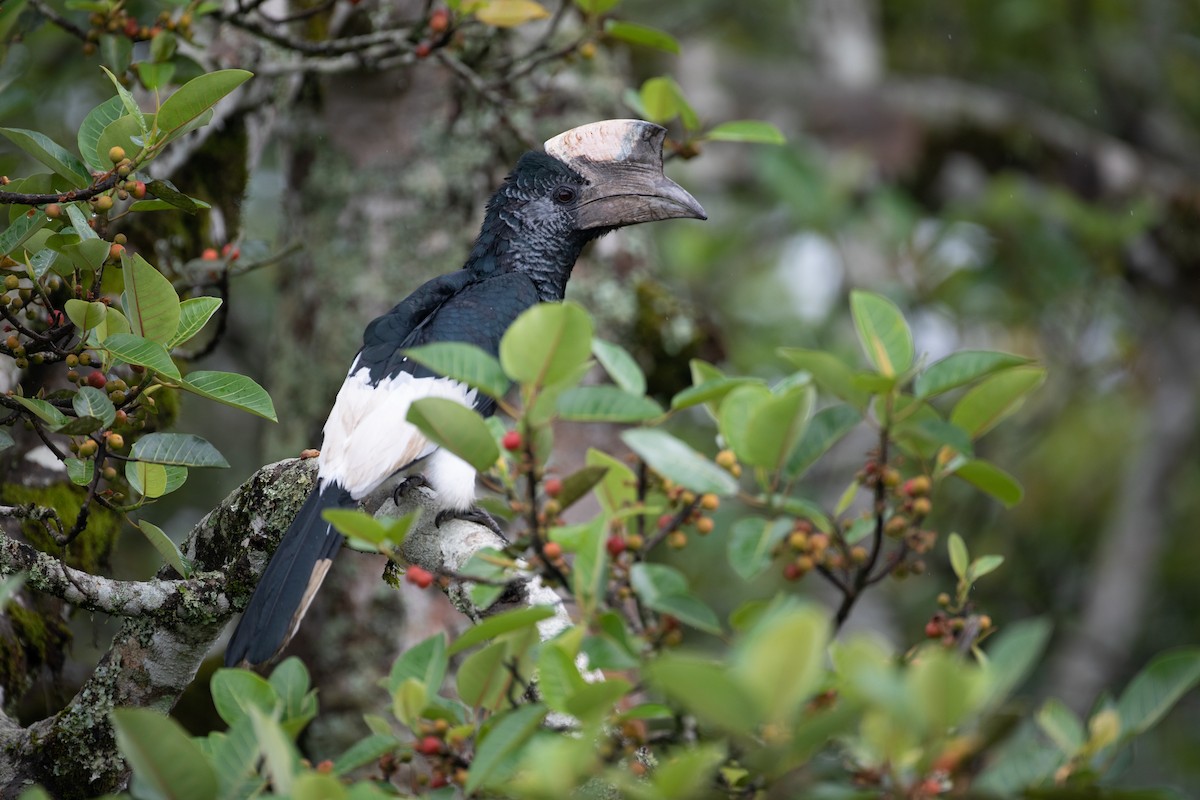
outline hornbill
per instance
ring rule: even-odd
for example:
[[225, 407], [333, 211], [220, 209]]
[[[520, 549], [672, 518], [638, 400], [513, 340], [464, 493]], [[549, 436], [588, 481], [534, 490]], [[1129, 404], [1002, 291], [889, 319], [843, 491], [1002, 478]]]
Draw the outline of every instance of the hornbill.
[[406, 418], [411, 402], [426, 397], [449, 398], [489, 415], [495, 402], [408, 359], [405, 349], [447, 340], [473, 344], [494, 355], [507, 328], [523, 311], [540, 302], [561, 302], [575, 261], [588, 241], [622, 226], [672, 218], [707, 218], [701, 206], [689, 193], [663, 175], [662, 147], [665, 128], [639, 120], [608, 120], [572, 129], [545, 142], [545, 153], [526, 152], [487, 205], [482, 228], [462, 269], [430, 280], [365, 328], [362, 348], [354, 359], [326, 422], [318, 463], [317, 483], [267, 565], [225, 652], [226, 665], [257, 664], [270, 660], [292, 637], [344, 540], [321, 516], [325, 508], [352, 507], [396, 473], [419, 474], [436, 498], [439, 522], [447, 516], [472, 518], [476, 475], [471, 465], [428, 441]]

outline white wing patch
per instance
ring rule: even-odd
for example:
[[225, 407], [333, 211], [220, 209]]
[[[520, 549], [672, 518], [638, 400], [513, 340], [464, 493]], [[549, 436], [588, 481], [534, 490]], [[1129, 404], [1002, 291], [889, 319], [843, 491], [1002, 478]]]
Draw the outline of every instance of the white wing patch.
[[339, 392], [324, 428], [324, 440], [318, 460], [318, 475], [322, 485], [335, 480], [356, 499], [363, 498], [396, 472], [423, 458], [434, 455], [423, 470], [427, 481], [437, 493], [441, 504], [448, 508], [465, 509], [473, 503], [475, 472], [471, 466], [428, 441], [418, 429], [405, 419], [413, 401], [429, 397], [450, 399], [471, 408], [477, 392], [450, 378], [416, 377], [404, 372], [371, 386], [369, 370], [364, 367], [350, 373]]

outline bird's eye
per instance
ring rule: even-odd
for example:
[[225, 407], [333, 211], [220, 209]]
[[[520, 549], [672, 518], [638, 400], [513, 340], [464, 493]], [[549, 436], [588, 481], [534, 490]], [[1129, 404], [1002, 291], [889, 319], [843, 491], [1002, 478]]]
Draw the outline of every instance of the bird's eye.
[[576, 190], [569, 186], [564, 185], [558, 187], [554, 190], [553, 197], [556, 202], [562, 204], [566, 204], [575, 200], [577, 195]]

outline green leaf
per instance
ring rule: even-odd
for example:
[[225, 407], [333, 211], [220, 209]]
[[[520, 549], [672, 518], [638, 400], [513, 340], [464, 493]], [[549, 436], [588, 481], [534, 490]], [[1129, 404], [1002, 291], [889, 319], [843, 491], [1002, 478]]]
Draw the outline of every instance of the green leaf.
[[759, 120], [737, 120], [719, 124], [705, 133], [703, 138], [714, 141], [725, 141], [782, 145], [786, 144], [786, 139], [782, 132], [773, 124]]
[[459, 698], [470, 706], [477, 708], [493, 708], [499, 702], [512, 679], [504, 664], [507, 657], [507, 645], [503, 642], [495, 642], [465, 657], [456, 674], [456, 686]]
[[28, 576], [28, 572], [19, 572], [7, 576], [0, 581], [0, 616], [2, 616], [7, 605], [20, 590], [24, 584]]
[[179, 327], [181, 316], [181, 304], [177, 294], [170, 281], [140, 256], [122, 256], [124, 284], [123, 305], [133, 333], [146, 339], [165, 345], [172, 341]]
[[475, 15], [478, 20], [487, 25], [500, 28], [510, 28], [515, 27], [551, 16], [549, 11], [539, 3], [534, 0], [486, 0], [486, 4], [476, 10]]
[[103, 327], [104, 329], [100, 336], [102, 340], [107, 334], [107, 313], [108, 307], [102, 302], [88, 302], [73, 298], [67, 300], [64, 306], [64, 310], [68, 318], [79, 328], [84, 331]]
[[146, 520], [139, 520], [139, 527], [142, 532], [167, 563], [180, 575], [186, 579], [192, 576], [193, 570], [173, 541], [159, 528]]
[[177, 42], [175, 34], [169, 31], [160, 31], [151, 39], [150, 46], [151, 59], [156, 62], [165, 62], [170, 60], [174, 56], [177, 46]]
[[756, 699], [747, 693], [740, 681], [736, 681], [721, 664], [696, 657], [667, 653], [646, 665], [644, 673], [650, 684], [680, 705], [685, 711], [722, 730], [745, 734], [754, 729], [761, 721], [754, 712], [757, 706]]
[[1061, 701], [1055, 698], [1050, 698], [1043, 705], [1037, 714], [1036, 721], [1041, 730], [1057, 745], [1064, 755], [1073, 756], [1084, 746], [1087, 737], [1082, 723], [1072, 710]]
[[[100, 36], [100, 48], [102, 60], [108, 64], [116, 71], [120, 73], [125, 73], [132, 62], [133, 45], [132, 40], [123, 34], [115, 33], [105, 33]], [[111, 13], [111, 5], [109, 10], [103, 13]]]
[[161, 135], [166, 135], [186, 125], [196, 119], [252, 76], [250, 72], [238, 69], [227, 69], [203, 74], [189, 81], [172, 94], [160, 107], [157, 116], [156, 123]]
[[784, 472], [789, 479], [793, 480], [801, 475], [815, 462], [863, 420], [861, 413], [846, 403], [825, 408], [813, 415], [806, 428], [800, 441], [788, 460]]
[[673, 751], [668, 759], [655, 768], [652, 777], [653, 792], [642, 797], [652, 797], [656, 800], [691, 800], [698, 797], [711, 796], [708, 790], [713, 786], [713, 774], [726, 757], [725, 745], [716, 743], [707, 743]]
[[94, 475], [94, 459], [66, 458], [63, 463], [66, 468], [69, 479], [75, 484], [81, 486], [89, 485]]
[[932, 364], [917, 377], [914, 386], [914, 392], [917, 397], [924, 398], [935, 396], [1002, 370], [1030, 363], [1028, 358], [1005, 353], [986, 351], [960, 351], [952, 354]]
[[322, 512], [322, 518], [334, 526], [337, 531], [353, 541], [357, 540], [367, 545], [361, 549], [367, 552], [386, 552], [402, 543], [417, 516], [417, 512], [389, 520], [387, 525], [382, 520], [356, 509], [327, 509]]
[[675, 410], [683, 409], [710, 402], [721, 401], [724, 397], [737, 388], [748, 385], [762, 385], [760, 380], [749, 378], [742, 378], [720, 377], [704, 381], [687, 389], [681, 391], [672, 398], [671, 408]]
[[1044, 381], [1046, 373], [1044, 368], [1036, 366], [1024, 366], [1005, 370], [991, 376], [967, 392], [955, 406], [949, 420], [970, 433], [973, 439], [977, 439], [1019, 408], [1026, 396]]
[[565, 420], [580, 422], [638, 422], [653, 419], [662, 415], [663, 410], [657, 402], [643, 395], [633, 394], [614, 386], [584, 386], [567, 389], [558, 398], [557, 409], [559, 416]]
[[954, 475], [968, 482], [1001, 502], [1007, 507], [1011, 507], [1022, 500], [1023, 491], [1016, 479], [990, 462], [976, 459], [965, 462], [954, 470]]
[[275, 667], [270, 676], [269, 682], [276, 691], [282, 703], [281, 719], [284, 729], [294, 736], [317, 714], [316, 691], [311, 689], [311, 679], [307, 669], [299, 658], [291, 656]]
[[210, 203], [194, 198], [186, 198], [191, 201], [193, 208], [183, 209], [178, 205], [156, 198], [135, 201], [130, 206], [129, 210], [133, 212], [168, 211], [184, 210], [190, 213], [195, 213], [195, 210], [202, 210], [211, 208]]
[[439, 633], [406, 650], [393, 664], [388, 680], [389, 693], [395, 693], [405, 680], [414, 679], [423, 683], [429, 692], [436, 694], [441, 687], [448, 665], [448, 658], [445, 634]]
[[475, 645], [511, 631], [536, 625], [536, 623], [554, 616], [554, 608], [550, 606], [533, 606], [527, 608], [519, 609], [490, 617], [464, 632], [447, 650], [447, 654], [452, 656]]
[[567, 701], [566, 712], [577, 718], [587, 720], [595, 716], [606, 714], [624, 697], [632, 690], [633, 686], [626, 680], [615, 678], [609, 680], [587, 683], [577, 690]]
[[23, 406], [40, 419], [45, 422], [54, 430], [66, 425], [72, 420], [48, 402], [40, 399], [23, 397], [18, 395], [14, 395], [10, 398]]
[[680, 571], [668, 565], [640, 562], [633, 565], [630, 572], [630, 584], [646, 607], [675, 617], [681, 622], [697, 629], [717, 635], [721, 633], [720, 623], [713, 611], [689, 592], [686, 579]]
[[[135, 461], [126, 461], [124, 469], [124, 473], [133, 490], [149, 499], [155, 499], [165, 495], [182, 485], [186, 477], [186, 467], [172, 467]], [[172, 481], [167, 469], [183, 471], [183, 479], [177, 481], [176, 486], [171, 486]]]
[[180, 316], [175, 332], [166, 343], [168, 348], [173, 348], [185, 343], [191, 339], [197, 334], [220, 307], [223, 301], [219, 298], [203, 296], [186, 299], [179, 304]]
[[909, 727], [939, 735], [956, 726], [970, 715], [985, 698], [985, 679], [983, 673], [974, 664], [938, 647], [925, 647], [909, 666], [905, 678], [905, 690], [915, 714], [913, 719], [906, 722]]
[[653, 469], [663, 476], [694, 492], [728, 496], [736, 493], [738, 486], [737, 480], [720, 467], [665, 431], [654, 429], [637, 429], [622, 432], [621, 439]]
[[0, 255], [9, 255], [28, 240], [49, 222], [49, 218], [43, 213], [35, 211], [32, 216], [22, 214], [12, 221], [6, 229], [0, 235]]
[[98, 269], [108, 256], [110, 246], [107, 242], [97, 239], [85, 238], [78, 242], [64, 245], [60, 248], [63, 255], [67, 256], [78, 270], [87, 271]]
[[196, 371], [188, 374], [187, 378], [178, 381], [179, 387], [189, 392], [226, 405], [246, 411], [273, 422], [277, 421], [276, 412], [269, 394], [251, 378], [241, 374], [215, 371]]
[[562, 479], [562, 487], [555, 499], [564, 510], [572, 505], [583, 497], [603, 480], [608, 471], [607, 467], [599, 466], [589, 466], [581, 469]]
[[192, 214], [201, 208], [200, 204], [195, 200], [179, 191], [170, 181], [164, 179], [152, 180], [147, 185], [147, 190], [156, 197], [173, 208]]
[[969, 563], [969, 555], [964, 541], [960, 535], [956, 533], [951, 533], [947, 543], [950, 562], [955, 575], [961, 580], [966, 580]]
[[497, 399], [502, 398], [509, 388], [509, 382], [498, 360], [477, 346], [458, 342], [439, 342], [405, 350], [406, 355], [439, 375], [459, 381]]
[[487, 471], [499, 457], [499, 449], [487, 426], [477, 412], [456, 401], [444, 398], [428, 397], [413, 402], [408, 411], [407, 420], [416, 426], [433, 442], [445, 448], [473, 466], [478, 471]]
[[64, 206], [74, 232], [81, 240], [99, 240], [99, 235], [88, 225], [88, 219], [81, 209], [81, 205], [73, 203]]
[[913, 362], [914, 348], [911, 333], [898, 307], [890, 300], [878, 294], [857, 290], [851, 293], [851, 309], [860, 342], [869, 360], [882, 375], [892, 379], [910, 368]]
[[779, 348], [779, 354], [798, 368], [809, 372], [818, 386], [830, 392], [861, 410], [867, 408], [869, 393], [855, 385], [853, 372], [843, 361], [829, 353], [798, 348]]
[[824, 665], [831, 626], [828, 614], [814, 606], [788, 603], [769, 611], [760, 618], [735, 648], [732, 657], [732, 674], [757, 701], [760, 718], [788, 724], [798, 715], [824, 676]]
[[791, 531], [792, 521], [787, 518], [768, 520], [752, 517], [745, 517], [733, 523], [728, 544], [728, 557], [730, 565], [739, 576], [748, 581], [755, 579], [770, 565], [773, 547]]
[[597, 488], [596, 495], [601, 505], [609, 515], [633, 505], [637, 499], [637, 478], [628, 465], [600, 450], [589, 448], [586, 457], [586, 464], [591, 467], [602, 467], [606, 469], [606, 474]]
[[930, 459], [937, 455], [942, 447], [947, 447], [959, 454], [970, 457], [974, 451], [970, 435], [960, 427], [940, 418], [932, 408], [927, 406], [909, 418], [893, 427], [893, 435], [901, 445], [924, 458]]
[[146, 367], [175, 380], [181, 379], [178, 368], [163, 345], [131, 333], [111, 333], [102, 341], [102, 347], [117, 359], [132, 364]]
[[606, 13], [614, 8], [619, 4], [621, 0], [574, 0], [576, 6], [589, 15], [598, 15]]
[[[147, 118], [126, 114], [107, 124], [100, 134], [95, 144], [95, 150], [92, 156], [93, 160], [108, 162], [110, 169], [112, 165], [108, 158], [108, 154], [113, 147], [120, 147], [132, 158], [143, 150], [145, 146], [146, 132], [141, 128], [142, 122]], [[149, 115], [152, 120], [154, 115]]]
[[110, 716], [118, 747], [134, 772], [136, 784], [154, 792], [156, 796], [173, 800], [213, 800], [217, 797], [218, 781], [211, 764], [199, 747], [178, 723], [158, 711], [142, 708], [118, 708], [111, 711]]
[[477, 583], [469, 590], [469, 598], [478, 610], [486, 609], [496, 602], [505, 590], [504, 580], [508, 577], [506, 568], [503, 564], [510, 560], [495, 548], [485, 547], [475, 553], [459, 571], [460, 575], [469, 578], [478, 578], [489, 583]]
[[815, 399], [815, 393], [810, 386], [797, 386], [780, 396], [773, 396], [756, 406], [746, 426], [746, 438], [744, 443], [745, 463], [775, 472], [783, 468], [803, 436]]
[[649, 79], [643, 83], [639, 93], [640, 104], [647, 120], [661, 124], [668, 122], [679, 116], [688, 130], [694, 130], [699, 127], [698, 120], [694, 111], [685, 98], [680, 87], [671, 77], [660, 76]]
[[91, 386], [84, 386], [79, 389], [72, 399], [73, 408], [79, 417], [93, 417], [99, 419], [102, 427], [109, 427], [115, 419], [116, 409], [106, 393]]
[[176, 65], [171, 63], [155, 63], [142, 61], [134, 65], [139, 78], [147, 90], [155, 91], [169, 84], [175, 73]]
[[540, 728], [547, 709], [538, 703], [519, 707], [500, 716], [487, 731], [485, 736], [477, 745], [464, 790], [469, 796], [479, 789], [499, 783], [499, 778], [510, 771], [516, 756]]
[[608, 554], [606, 548], [606, 528], [603, 516], [599, 516], [583, 526], [583, 532], [576, 554], [571, 575], [572, 585], [580, 614], [584, 620], [589, 620], [603, 601], [609, 578], [608, 563]]
[[0, 429], [0, 452], [15, 445], [15, 442], [10, 434], [5, 430]]
[[353, 771], [377, 762], [381, 757], [399, 749], [401, 743], [395, 736], [374, 733], [355, 742], [333, 762], [333, 775], [344, 776]]
[[967, 582], [971, 583], [998, 569], [1004, 563], [1004, 557], [997, 555], [986, 555], [980, 557], [973, 561], [968, 570]]
[[305, 771], [296, 777], [287, 795], [292, 800], [346, 800], [349, 796], [347, 788], [336, 775]]
[[732, 449], [740, 460], [747, 462], [754, 453], [750, 440], [750, 425], [751, 421], [760, 408], [774, 398], [768, 388], [760, 384], [752, 383], [738, 388], [729, 393], [721, 402], [718, 415], [719, 430], [727, 446]]
[[259, 776], [255, 767], [260, 758], [252, 721], [246, 717], [229, 726], [225, 733], [211, 733], [207, 739], [207, 752], [216, 771], [220, 787], [219, 798], [249, 798], [262, 789], [266, 781]]
[[643, 372], [633, 357], [621, 346], [595, 337], [592, 341], [592, 353], [616, 385], [627, 392], [640, 396], [646, 394], [646, 380]]
[[679, 43], [674, 37], [663, 31], [653, 28], [620, 20], [610, 19], [605, 21], [604, 32], [608, 37], [632, 44], [649, 47], [678, 55], [680, 51]]
[[592, 320], [582, 307], [572, 302], [558, 303], [539, 303], [520, 315], [505, 334], [500, 344], [500, 361], [505, 373], [521, 384], [532, 386], [552, 386], [575, 374], [590, 356], [593, 327]]
[[134, 118], [142, 132], [149, 130], [144, 117], [132, 94], [120, 81], [114, 73], [102, 65], [102, 70], [106, 73], [121, 99], [127, 114]]
[[1037, 618], [1020, 621], [1004, 627], [994, 638], [990, 639], [985, 666], [990, 681], [988, 700], [990, 704], [997, 705], [1007, 699], [1009, 695], [1032, 671], [1039, 662], [1050, 636], [1051, 626], [1045, 619]]
[[217, 713], [227, 724], [234, 725], [242, 718], [248, 716], [251, 708], [255, 708], [268, 715], [273, 715], [280, 704], [280, 697], [274, 686], [266, 679], [248, 670], [221, 668], [214, 672], [210, 681], [210, 690]]
[[538, 686], [542, 700], [550, 708], [561, 713], [567, 713], [567, 701], [586, 685], [584, 680], [574, 662], [574, 655], [551, 642], [543, 644], [538, 659]]
[[228, 468], [229, 464], [211, 444], [200, 437], [191, 434], [163, 433], [146, 434], [134, 444], [131, 455], [134, 459], [152, 463], [191, 467], [209, 467]]
[[254, 729], [258, 747], [263, 756], [265, 772], [269, 776], [274, 792], [280, 797], [290, 797], [292, 784], [299, 766], [299, 754], [287, 737], [281, 725], [257, 707], [250, 707], [248, 713]]
[[1178, 701], [1182, 696], [1200, 684], [1200, 648], [1188, 648], [1159, 654], [1140, 672], [1136, 675], [1119, 698], [1117, 705], [1123, 735], [1138, 735], [1144, 733], [1156, 724]]
[[92, 184], [88, 167], [66, 150], [41, 133], [35, 131], [17, 128], [0, 128], [0, 133], [29, 155], [68, 181], [74, 188], [83, 188]]

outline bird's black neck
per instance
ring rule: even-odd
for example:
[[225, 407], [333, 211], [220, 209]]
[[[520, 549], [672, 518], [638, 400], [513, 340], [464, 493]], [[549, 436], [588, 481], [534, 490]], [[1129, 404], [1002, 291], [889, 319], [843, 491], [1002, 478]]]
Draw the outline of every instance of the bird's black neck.
[[536, 287], [542, 302], [562, 301], [574, 265], [588, 239], [582, 236], [559, 236], [549, 232], [519, 230], [515, 221], [498, 209], [489, 209], [488, 215], [463, 268], [481, 278], [506, 272], [518, 271], [527, 274]]

